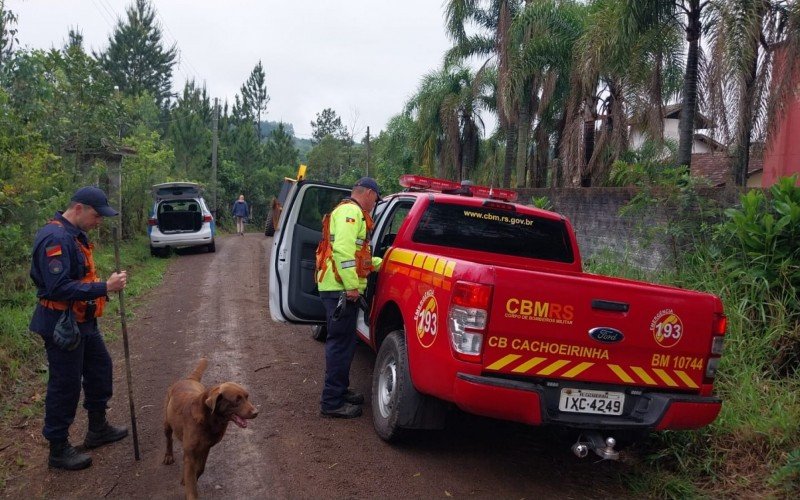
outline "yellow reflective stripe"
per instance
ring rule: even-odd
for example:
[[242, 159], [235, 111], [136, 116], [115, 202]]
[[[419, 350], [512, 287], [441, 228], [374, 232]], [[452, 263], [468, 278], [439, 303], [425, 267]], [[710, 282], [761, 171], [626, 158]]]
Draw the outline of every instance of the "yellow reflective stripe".
[[570, 363], [570, 361], [564, 360], [558, 360], [540, 371], [536, 374], [543, 375], [549, 375], [564, 366]]
[[391, 260], [402, 264], [411, 265], [415, 254], [409, 251], [401, 249], [395, 249], [391, 254]]
[[546, 360], [546, 358], [536, 357], [531, 359], [520, 365], [511, 371], [518, 373], [524, 373], [542, 362]]
[[587, 362], [583, 362], [566, 372], [562, 375], [563, 377], [572, 378], [576, 376], [590, 367], [595, 363]]
[[671, 387], [677, 387], [678, 385], [669, 375], [668, 373], [661, 369], [654, 368], [653, 370], [665, 383]]
[[434, 271], [437, 274], [442, 275], [444, 271], [447, 261], [444, 259], [439, 259], [436, 263]]
[[643, 381], [649, 385], [657, 385], [654, 379], [652, 379], [646, 371], [639, 367], [633, 366], [631, 368]]
[[504, 367], [510, 363], [517, 360], [522, 356], [519, 355], [509, 354], [488, 366], [485, 368], [488, 370], [498, 370]]
[[423, 263], [424, 263], [425, 257], [425, 256], [426, 255], [417, 253], [414, 257], [412, 266], [413, 265], [414, 267], [421, 268]]
[[427, 256], [423, 265], [423, 269], [433, 272], [435, 265], [437, 261], [437, 258], [432, 256]]
[[635, 383], [634, 379], [630, 377], [624, 369], [618, 365], [614, 364], [608, 364], [609, 368], [623, 381], [627, 383]]
[[691, 377], [690, 377], [683, 371], [676, 370], [675, 372], [678, 376], [688, 387], [693, 388], [698, 388], [698, 385], [693, 381]]
[[452, 277], [454, 269], [456, 265], [456, 262], [452, 261], [448, 261], [445, 268], [444, 275], [447, 277]]

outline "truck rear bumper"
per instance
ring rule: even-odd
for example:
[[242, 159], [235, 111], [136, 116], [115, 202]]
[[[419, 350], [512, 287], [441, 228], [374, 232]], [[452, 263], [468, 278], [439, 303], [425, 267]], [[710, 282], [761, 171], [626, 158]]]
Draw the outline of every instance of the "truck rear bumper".
[[631, 388], [621, 387], [602, 387], [603, 390], [627, 391], [624, 415], [615, 416], [561, 412], [558, 408], [560, 388], [557, 381], [547, 385], [537, 383], [458, 373], [454, 386], [454, 403], [463, 410], [475, 414], [534, 425], [550, 424], [581, 428], [662, 430], [680, 430], [701, 428], [713, 422], [721, 410], [722, 403], [720, 398], [655, 392], [631, 393]]

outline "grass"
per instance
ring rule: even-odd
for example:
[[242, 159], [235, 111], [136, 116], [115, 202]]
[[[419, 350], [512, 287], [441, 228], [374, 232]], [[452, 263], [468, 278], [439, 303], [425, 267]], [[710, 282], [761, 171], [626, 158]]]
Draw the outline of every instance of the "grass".
[[645, 458], [627, 478], [632, 491], [648, 497], [671, 498], [720, 497], [796, 497], [800, 492], [800, 370], [776, 362], [781, 356], [781, 346], [788, 333], [800, 329], [800, 320], [785, 307], [790, 298], [772, 294], [763, 281], [747, 273], [724, 269], [718, 257], [703, 254], [703, 249], [691, 258], [680, 272], [648, 275], [607, 253], [586, 261], [588, 271], [636, 279], [642, 279], [714, 293], [723, 300], [728, 321], [725, 349], [715, 386], [716, 393], [725, 401], [720, 416], [707, 428], [691, 432], [665, 432], [656, 434], [645, 452]]
[[[42, 416], [47, 376], [47, 363], [42, 341], [39, 336], [28, 331], [28, 325], [36, 300], [34, 287], [26, 277], [27, 270], [18, 269], [6, 282], [14, 282], [19, 285], [12, 289], [0, 290], [0, 391], [0, 449], [8, 445], [11, 449], [6, 449], [0, 459], [0, 491], [13, 471], [19, 468], [22, 447], [27, 443], [9, 443], [1, 436], [12, 436], [8, 430], [24, 421]], [[150, 256], [148, 237], [143, 237], [125, 242], [120, 246], [121, 268], [128, 271], [128, 284], [125, 290], [126, 314], [129, 318], [136, 314], [138, 298], [161, 283], [169, 259], [155, 259]], [[101, 319], [101, 329], [110, 343], [119, 337], [119, 302], [115, 293], [107, 306]], [[95, 245], [95, 259], [100, 277], [107, 277], [115, 269], [113, 244]]]

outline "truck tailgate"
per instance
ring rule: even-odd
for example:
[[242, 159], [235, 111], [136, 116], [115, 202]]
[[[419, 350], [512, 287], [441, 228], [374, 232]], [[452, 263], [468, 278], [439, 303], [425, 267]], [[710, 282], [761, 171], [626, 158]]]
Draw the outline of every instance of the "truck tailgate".
[[587, 274], [569, 275], [495, 267], [495, 283], [483, 360], [485, 373], [520, 378], [568, 379], [577, 381], [658, 388], [696, 393], [700, 390], [712, 341], [712, 331], [715, 315], [722, 312], [721, 302], [713, 295], [644, 283]]

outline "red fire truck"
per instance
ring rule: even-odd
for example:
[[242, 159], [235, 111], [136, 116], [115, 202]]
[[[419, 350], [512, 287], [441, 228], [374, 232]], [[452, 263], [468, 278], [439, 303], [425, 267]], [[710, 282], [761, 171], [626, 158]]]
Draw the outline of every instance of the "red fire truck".
[[[371, 403], [375, 430], [382, 439], [393, 442], [411, 429], [441, 429], [450, 406], [475, 414], [534, 425], [556, 425], [575, 430], [578, 437], [572, 449], [581, 458], [591, 451], [606, 459], [617, 459], [616, 437], [662, 430], [697, 429], [714, 421], [723, 402], [713, 394], [713, 385], [722, 350], [726, 321], [720, 299], [710, 294], [584, 273], [576, 238], [569, 220], [559, 214], [515, 203], [516, 192], [409, 175], [400, 179], [405, 191], [388, 196], [375, 209], [374, 254], [383, 258], [382, 270], [372, 275], [366, 294], [369, 310], [358, 317], [358, 336], [377, 353], [372, 383]], [[273, 244], [270, 262], [270, 312], [276, 322], [324, 324], [324, 312], [314, 282], [315, 249], [321, 235], [321, 220], [349, 191], [348, 187], [301, 180], [289, 194]]]

